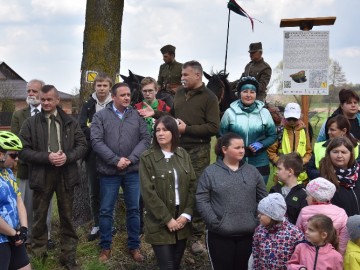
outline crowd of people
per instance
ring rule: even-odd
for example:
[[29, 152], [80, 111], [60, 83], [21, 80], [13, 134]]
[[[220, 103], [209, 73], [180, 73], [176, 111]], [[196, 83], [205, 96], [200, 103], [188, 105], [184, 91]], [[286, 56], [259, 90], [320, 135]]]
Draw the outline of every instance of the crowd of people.
[[[14, 113], [10, 132], [0, 130], [0, 269], [31, 269], [27, 251], [44, 262], [51, 247], [51, 211], [53, 195], [56, 193], [60, 224], [60, 264], [67, 269], [81, 269], [76, 260], [78, 238], [72, 220], [74, 188], [80, 181], [78, 163], [83, 160], [86, 165], [92, 220], [88, 241], [99, 240], [100, 249], [99, 260], [103, 264], [112, 259], [113, 236], [116, 231], [114, 224], [114, 211], [121, 187], [126, 210], [127, 248], [132, 259], [139, 264], [146, 259], [141, 250], [141, 237], [151, 245], [160, 269], [179, 270], [186, 247], [195, 254], [207, 252], [212, 268], [216, 270], [229, 269], [360, 269], [360, 204], [359, 163], [360, 115], [358, 109], [359, 97], [355, 91], [346, 88], [339, 92], [339, 107], [325, 123], [313, 148], [308, 127], [302, 120], [301, 109], [298, 103], [288, 103], [282, 116], [266, 103], [266, 88], [271, 76], [271, 68], [262, 57], [262, 43], [249, 44], [250, 61], [236, 86], [237, 98], [220, 118], [218, 98], [202, 82], [203, 69], [198, 61], [189, 61], [183, 64], [175, 61], [175, 46], [167, 45], [160, 49], [165, 63], [160, 67], [158, 81], [148, 76], [141, 81], [142, 102], [131, 106], [131, 88], [125, 83], [114, 83], [109, 75], [99, 73], [93, 83], [95, 91], [84, 104], [77, 121], [61, 109], [59, 93], [55, 86], [46, 84], [40, 80], [31, 80], [27, 85], [27, 107]], [[215, 147], [216, 161], [210, 165], [211, 140], [215, 135], [218, 139]], [[19, 154], [17, 176], [10, 170]]]

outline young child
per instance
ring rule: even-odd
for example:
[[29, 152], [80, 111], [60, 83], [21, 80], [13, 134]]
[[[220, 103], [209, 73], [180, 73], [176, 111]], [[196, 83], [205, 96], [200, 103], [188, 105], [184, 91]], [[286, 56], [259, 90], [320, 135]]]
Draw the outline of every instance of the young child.
[[[278, 140], [273, 144], [267, 148], [267, 151], [269, 158], [273, 164], [277, 165], [278, 160], [282, 154], [288, 154], [292, 152], [298, 152], [303, 160], [303, 164], [306, 165], [309, 161], [311, 157], [312, 150], [310, 138], [308, 130], [305, 124], [301, 119], [301, 109], [298, 103], [288, 103], [285, 108], [284, 114], [284, 118], [282, 122], [283, 128], [283, 132], [278, 134]], [[299, 183], [302, 183], [308, 180], [307, 173], [303, 171], [299, 174], [298, 179]]]
[[17, 151], [21, 150], [22, 144], [19, 138], [11, 132], [4, 131], [0, 131], [0, 269], [15, 269], [30, 270], [31, 268], [24, 244], [27, 238], [27, 218], [25, 206], [21, 198], [21, 194], [16, 182], [16, 178], [10, 168], [14, 165], [17, 155]]
[[297, 152], [293, 152], [280, 157], [277, 163], [277, 174], [279, 182], [274, 186], [270, 189], [270, 193], [276, 192], [282, 194], [285, 199], [286, 204], [287, 208], [286, 214], [289, 221], [293, 224], [295, 224], [301, 209], [307, 205], [306, 199], [307, 195], [304, 189], [305, 188], [303, 184], [298, 184], [297, 179], [299, 175], [303, 170], [303, 162], [301, 156]]
[[261, 200], [258, 205], [260, 224], [255, 230], [253, 238], [252, 252], [253, 258], [253, 269], [286, 269], [286, 264], [294, 251], [296, 244], [304, 239], [304, 235], [299, 229], [284, 218], [286, 211], [286, 204], [282, 195], [278, 193], [273, 193]]
[[346, 252], [344, 258], [344, 270], [349, 270], [360, 269], [360, 215], [355, 215], [350, 217], [349, 217], [346, 224], [348, 233], [350, 237], [350, 240], [347, 245]]
[[336, 231], [330, 218], [322, 214], [313, 215], [308, 221], [307, 228], [305, 235], [307, 240], [297, 245], [293, 254], [287, 264], [288, 270], [305, 270], [309, 269], [324, 270], [332, 269], [333, 270], [343, 270], [343, 259], [341, 254], [336, 249], [338, 245], [338, 239]]
[[347, 233], [346, 224], [348, 217], [344, 209], [332, 204], [330, 202], [335, 193], [336, 189], [335, 185], [326, 179], [319, 177], [309, 182], [306, 188], [307, 195], [307, 201], [309, 206], [304, 207], [301, 211], [298, 218], [296, 224], [300, 229], [301, 231], [306, 232], [308, 219], [312, 216], [316, 214], [323, 214], [327, 216], [331, 219], [336, 230], [339, 241], [339, 252], [344, 255], [347, 243], [349, 238]]

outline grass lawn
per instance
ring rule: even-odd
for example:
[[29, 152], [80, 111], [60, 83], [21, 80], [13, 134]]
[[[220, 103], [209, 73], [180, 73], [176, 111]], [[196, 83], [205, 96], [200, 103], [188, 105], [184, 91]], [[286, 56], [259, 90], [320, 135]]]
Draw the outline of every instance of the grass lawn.
[[[119, 200], [117, 207], [115, 219], [115, 225], [118, 229], [117, 234], [113, 237], [112, 258], [106, 263], [98, 263], [98, 257], [100, 252], [100, 248], [98, 244], [98, 240], [91, 242], [87, 242], [87, 235], [90, 231], [91, 227], [90, 223], [77, 228], [77, 232], [79, 239], [79, 244], [77, 250], [77, 261], [81, 267], [81, 269], [88, 270], [135, 270], [139, 269], [150, 270], [154, 270], [158, 269], [151, 245], [147, 244], [142, 237], [141, 244], [141, 249], [142, 253], [146, 258], [145, 262], [141, 263], [134, 262], [128, 254], [128, 251], [126, 246], [127, 236], [124, 220], [125, 220], [125, 208], [123, 200]], [[56, 200], [54, 200], [53, 208], [52, 229], [52, 238], [55, 242], [56, 246], [54, 250], [49, 251], [47, 260], [43, 263], [36, 259], [32, 259], [31, 262], [32, 268], [36, 270], [58, 270], [63, 269], [58, 261], [60, 250], [60, 243], [58, 209], [57, 210]], [[207, 254], [195, 256], [186, 250], [182, 262], [182, 269], [197, 269], [204, 270], [211, 269], [208, 259]]]

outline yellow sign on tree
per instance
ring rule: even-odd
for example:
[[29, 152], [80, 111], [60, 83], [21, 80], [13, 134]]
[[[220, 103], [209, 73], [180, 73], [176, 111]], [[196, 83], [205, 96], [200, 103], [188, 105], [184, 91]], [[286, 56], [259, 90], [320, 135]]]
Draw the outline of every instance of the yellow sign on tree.
[[98, 73], [99, 72], [93, 71], [86, 71], [86, 82], [90, 83], [94, 82], [95, 79]]

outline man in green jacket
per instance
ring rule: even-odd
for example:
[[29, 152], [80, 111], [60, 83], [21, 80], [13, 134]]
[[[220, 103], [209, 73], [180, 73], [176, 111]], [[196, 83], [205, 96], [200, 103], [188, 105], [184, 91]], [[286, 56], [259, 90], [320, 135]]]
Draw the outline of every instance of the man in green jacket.
[[[181, 135], [180, 142], [180, 146], [184, 148], [190, 156], [197, 179], [199, 178], [203, 171], [210, 163], [210, 145], [211, 137], [217, 134], [219, 130], [220, 122], [218, 100], [214, 93], [206, 87], [202, 81], [203, 70], [201, 64], [196, 61], [185, 62], [182, 68], [182, 80], [185, 86], [178, 89], [174, 98], [174, 103], [169, 113], [178, 120], [179, 124], [178, 128]], [[205, 227], [197, 211], [195, 211], [192, 222], [193, 228], [193, 237], [192, 252], [199, 253], [205, 251], [203, 245], [199, 240], [204, 233]], [[155, 116], [153, 118], [158, 118], [165, 114], [164, 112], [154, 111], [149, 105], [147, 108], [139, 110], [140, 114], [145, 117]]]
[[164, 64], [161, 65], [159, 71], [158, 80], [157, 82], [160, 87], [160, 90], [155, 98], [164, 100], [170, 107], [172, 106], [174, 95], [176, 91], [181, 85], [181, 76], [182, 64], [175, 60], [175, 53], [176, 47], [172, 45], [164, 45], [160, 50], [163, 56]]
[[252, 43], [249, 46], [249, 52], [251, 61], [246, 65], [244, 72], [241, 77], [250, 76], [255, 77], [259, 84], [259, 88], [256, 99], [261, 101], [265, 103], [267, 93], [267, 86], [271, 78], [272, 70], [269, 64], [265, 62], [262, 56], [263, 51], [262, 48], [262, 42]]

